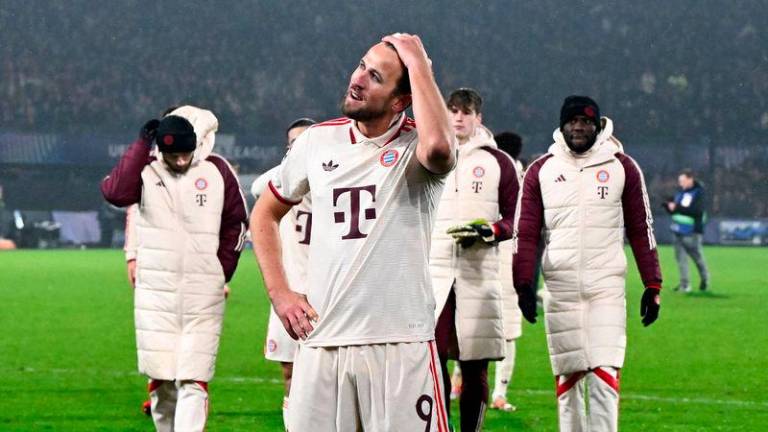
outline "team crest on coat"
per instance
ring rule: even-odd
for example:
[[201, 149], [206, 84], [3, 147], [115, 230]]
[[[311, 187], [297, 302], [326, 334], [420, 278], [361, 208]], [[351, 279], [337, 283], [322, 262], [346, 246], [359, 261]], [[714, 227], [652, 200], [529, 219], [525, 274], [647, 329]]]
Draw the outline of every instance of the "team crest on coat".
[[195, 185], [196, 189], [201, 190], [202, 190], [206, 189], [208, 185], [207, 180], [206, 180], [203, 178], [199, 178], [195, 181]]
[[399, 157], [399, 152], [395, 149], [389, 149], [382, 154], [380, 158], [380, 162], [382, 166], [386, 167], [390, 167], [396, 163]]
[[275, 340], [271, 339], [269, 339], [267, 345], [267, 349], [269, 353], [272, 353], [276, 351], [277, 349], [277, 343]]
[[485, 173], [485, 169], [481, 166], [477, 166], [472, 171], [474, 176], [478, 178], [483, 177]]
[[596, 175], [596, 177], [599, 182], [604, 183], [608, 182], [608, 181], [610, 177], [609, 173], [605, 170], [599, 170]]

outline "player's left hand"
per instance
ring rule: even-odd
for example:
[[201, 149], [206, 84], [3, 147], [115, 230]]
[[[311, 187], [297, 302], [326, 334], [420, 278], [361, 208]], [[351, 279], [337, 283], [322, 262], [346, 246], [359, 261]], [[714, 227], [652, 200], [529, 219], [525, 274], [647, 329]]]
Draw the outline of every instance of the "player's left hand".
[[432, 63], [425, 50], [422, 42], [419, 36], [406, 33], [395, 33], [383, 37], [382, 41], [390, 43], [394, 46], [403, 64], [410, 70], [422, 67], [431, 68]]
[[516, 288], [518, 299], [518, 305], [524, 318], [532, 324], [536, 323], [537, 311], [536, 288], [531, 284], [526, 284]]
[[477, 219], [468, 223], [451, 227], [445, 232], [453, 237], [455, 242], [465, 248], [471, 247], [478, 239], [483, 241], [487, 244], [491, 245], [496, 243], [495, 235], [492, 226], [484, 219]]
[[656, 321], [659, 315], [660, 305], [660, 289], [657, 288], [647, 287], [644, 292], [641, 299], [641, 311], [642, 322], [646, 327]]

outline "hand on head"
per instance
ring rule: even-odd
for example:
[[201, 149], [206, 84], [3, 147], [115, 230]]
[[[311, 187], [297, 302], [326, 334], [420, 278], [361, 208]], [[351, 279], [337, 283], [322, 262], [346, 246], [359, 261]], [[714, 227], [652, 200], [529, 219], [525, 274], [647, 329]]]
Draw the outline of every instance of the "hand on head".
[[422, 67], [431, 68], [432, 64], [425, 50], [422, 42], [419, 36], [406, 33], [393, 33], [393, 34], [382, 37], [382, 41], [392, 44], [397, 52], [402, 62], [408, 69]]

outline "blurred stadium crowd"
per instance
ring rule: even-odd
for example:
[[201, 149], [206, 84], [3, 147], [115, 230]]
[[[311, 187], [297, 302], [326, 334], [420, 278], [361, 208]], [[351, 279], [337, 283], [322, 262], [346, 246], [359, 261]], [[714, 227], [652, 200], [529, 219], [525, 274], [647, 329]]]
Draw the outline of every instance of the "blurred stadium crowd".
[[[188, 3], [128, 1], [107, 5], [88, 1], [12, 2], [0, 8], [3, 42], [0, 46], [0, 130], [43, 133], [131, 131], [171, 103], [190, 102], [215, 110], [226, 133], [246, 133], [265, 137], [271, 146], [279, 142], [283, 127], [294, 117], [334, 118], [348, 73], [364, 50], [378, 35], [397, 29], [421, 33], [435, 62], [435, 70], [444, 93], [462, 85], [476, 88], [485, 96], [484, 119], [493, 130], [515, 130], [525, 138], [527, 156], [544, 151], [556, 124], [557, 110], [565, 94], [580, 93], [592, 95], [617, 124], [617, 134], [644, 166], [653, 200], [672, 193], [677, 172], [686, 166], [698, 171], [710, 190], [710, 212], [732, 217], [768, 217], [767, 200], [751, 200], [752, 195], [768, 196], [763, 171], [768, 164], [764, 143], [768, 128], [768, 32], [768, 9], [762, 1], [742, 1], [738, 7], [690, 7], [689, 3], [654, 0], [617, 5], [607, 0], [572, 4], [579, 14], [554, 0], [509, 5], [504, 2], [457, 3], [452, 9], [440, 3], [424, 3], [415, 8], [400, 0], [389, 4], [386, 12], [365, 2], [340, 2], [328, 5], [300, 2], [275, 8], [272, 2]], [[433, 22], [427, 29], [413, 28], [413, 22]]]

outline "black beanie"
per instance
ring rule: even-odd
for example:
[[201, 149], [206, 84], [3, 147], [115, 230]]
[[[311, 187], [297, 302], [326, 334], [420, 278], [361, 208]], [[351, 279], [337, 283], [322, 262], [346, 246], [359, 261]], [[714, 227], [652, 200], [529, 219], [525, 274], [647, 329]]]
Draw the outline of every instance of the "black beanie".
[[599, 107], [594, 100], [586, 96], [579, 96], [573, 95], [565, 98], [561, 111], [560, 118], [560, 129], [562, 129], [563, 125], [571, 121], [576, 115], [583, 115], [593, 120], [596, 126], [598, 132], [601, 128], [601, 119]]
[[156, 143], [160, 152], [170, 153], [193, 152], [196, 148], [197, 139], [192, 124], [186, 119], [180, 116], [172, 115], [168, 115], [161, 120], [158, 127], [156, 135]]

